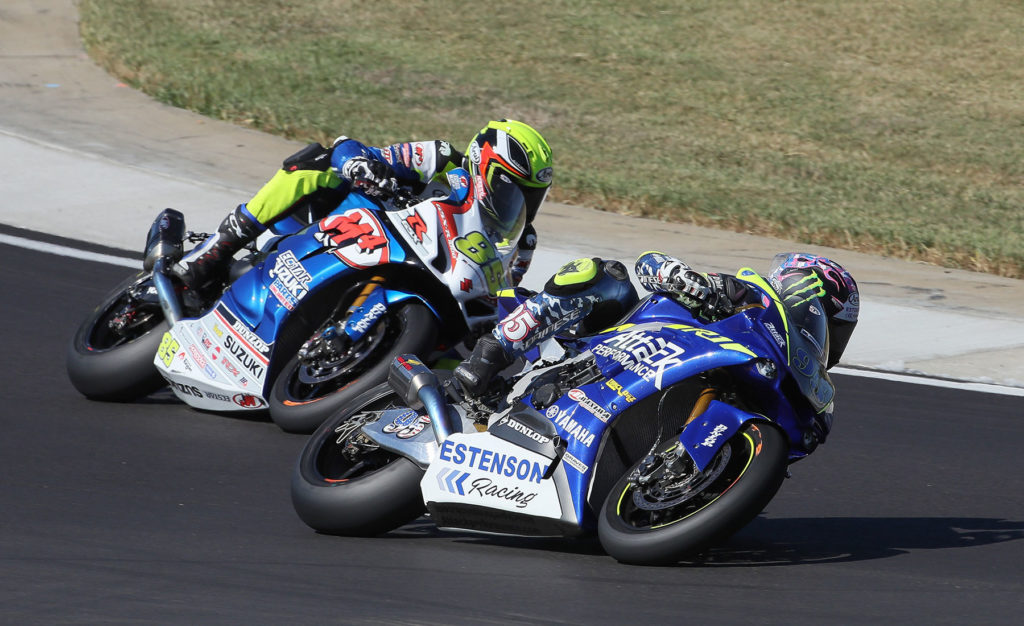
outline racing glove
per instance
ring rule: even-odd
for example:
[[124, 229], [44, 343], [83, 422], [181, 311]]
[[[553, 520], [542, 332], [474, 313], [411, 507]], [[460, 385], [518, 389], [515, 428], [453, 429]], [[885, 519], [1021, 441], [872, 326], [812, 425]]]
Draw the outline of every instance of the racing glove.
[[667, 289], [678, 297], [688, 308], [695, 308], [703, 305], [708, 302], [712, 293], [712, 289], [707, 276], [690, 269], [673, 268], [668, 280]]
[[650, 291], [660, 291], [674, 294], [683, 305], [690, 309], [698, 309], [710, 299], [713, 291], [712, 283], [706, 275], [696, 272], [682, 261], [658, 252], [649, 252], [640, 256], [636, 261], [635, 271], [641, 284]]
[[361, 156], [350, 158], [343, 166], [340, 173], [342, 177], [348, 179], [354, 188], [359, 190], [367, 195], [375, 197], [382, 197], [394, 195], [398, 189], [398, 183], [391, 169], [387, 164]]

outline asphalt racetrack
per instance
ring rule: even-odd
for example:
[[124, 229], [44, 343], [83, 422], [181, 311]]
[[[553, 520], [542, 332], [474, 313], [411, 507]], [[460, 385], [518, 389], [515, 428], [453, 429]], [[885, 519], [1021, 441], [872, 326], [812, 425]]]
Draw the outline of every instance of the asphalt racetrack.
[[811, 457], [793, 466], [791, 478], [765, 512], [726, 544], [698, 560], [660, 568], [622, 566], [602, 553], [597, 540], [541, 540], [438, 532], [426, 517], [382, 538], [354, 539], [319, 535], [305, 527], [292, 510], [288, 488], [290, 473], [305, 437], [283, 433], [270, 422], [197, 412], [164, 391], [136, 404], [103, 404], [80, 397], [65, 378], [64, 351], [78, 323], [112, 286], [131, 271], [125, 268], [0, 245], [3, 331], [0, 516], [0, 622], [14, 624], [101, 623], [394, 623], [407, 624], [828, 623], [1017, 624], [1024, 607], [1024, 499], [1020, 398], [838, 375], [837, 425], [830, 440]]

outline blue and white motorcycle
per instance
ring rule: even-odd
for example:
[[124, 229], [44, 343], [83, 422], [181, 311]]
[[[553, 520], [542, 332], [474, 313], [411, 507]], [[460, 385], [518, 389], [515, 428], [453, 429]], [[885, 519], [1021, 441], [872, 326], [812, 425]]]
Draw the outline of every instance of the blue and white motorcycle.
[[[373, 535], [395, 529], [427, 511], [439, 528], [538, 536], [571, 536], [595, 530], [606, 552], [625, 563], [669, 563], [690, 556], [724, 539], [757, 516], [779, 489], [790, 463], [811, 453], [830, 431], [833, 387], [826, 372], [827, 330], [822, 310], [812, 305], [786, 306], [769, 284], [750, 269], [742, 269], [737, 276], [760, 294], [761, 303], [715, 323], [701, 323], [672, 298], [655, 293], [640, 302], [618, 325], [591, 336], [552, 338], [533, 351], [526, 369], [509, 379], [498, 378], [482, 398], [464, 398], [450, 377], [443, 382], [414, 356], [405, 354], [393, 363], [389, 384], [379, 386], [324, 423], [307, 442], [292, 476], [292, 500], [299, 517], [314, 530], [330, 534]], [[513, 310], [523, 296], [511, 296], [505, 311]]]
[[311, 432], [328, 416], [366, 390], [386, 380], [389, 364], [401, 353], [438, 354], [495, 321], [494, 294], [505, 285], [516, 242], [525, 220], [521, 194], [517, 199], [514, 190], [482, 200], [464, 169], [449, 171], [447, 186], [433, 185], [417, 198], [402, 194], [384, 201], [352, 191], [325, 216], [309, 215], [305, 222], [291, 218], [274, 226], [277, 235], [245, 259], [236, 261], [228, 287], [209, 302], [189, 303], [168, 270], [182, 255], [182, 240], [203, 241], [204, 235], [186, 236], [183, 215], [169, 208], [159, 215], [150, 232], [144, 271], [120, 284], [83, 323], [68, 348], [67, 367], [71, 381], [80, 392], [93, 399], [125, 401], [144, 396], [167, 384], [182, 401], [196, 408], [217, 411], [269, 410], [273, 420], [286, 431]]

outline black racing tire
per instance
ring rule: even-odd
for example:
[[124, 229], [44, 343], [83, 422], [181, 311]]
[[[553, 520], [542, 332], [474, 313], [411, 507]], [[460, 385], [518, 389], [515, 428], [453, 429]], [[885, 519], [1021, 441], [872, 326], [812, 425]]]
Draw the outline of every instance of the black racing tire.
[[332, 414], [349, 406], [357, 396], [387, 380], [389, 367], [396, 356], [407, 353], [425, 356], [435, 349], [438, 335], [438, 322], [432, 312], [419, 300], [408, 300], [388, 312], [377, 324], [397, 324], [396, 333], [375, 349], [372, 362], [366, 370], [358, 373], [358, 377], [322, 395], [303, 396], [304, 390], [297, 377], [300, 365], [298, 355], [293, 355], [276, 377], [272, 385], [268, 400], [271, 419], [284, 431], [296, 433], [311, 433]]
[[[719, 461], [721, 473], [700, 488], [699, 495], [653, 516], [634, 500], [636, 487], [629, 484], [628, 477], [639, 464], [630, 469], [615, 485], [602, 507], [598, 522], [598, 536], [603, 547], [609, 555], [624, 563], [654, 565], [675, 563], [684, 558], [695, 555], [731, 535], [755, 518], [775, 495], [785, 478], [789, 451], [787, 438], [776, 425], [765, 422], [750, 422], [743, 426], [722, 448], [702, 475], [708, 475]], [[677, 441], [667, 441], [659, 447], [657, 454], [662, 454], [679, 445]], [[728, 456], [722, 452], [728, 448]]]
[[166, 382], [153, 364], [160, 343], [169, 326], [158, 306], [147, 311], [147, 318], [130, 337], [118, 337], [105, 325], [126, 301], [126, 291], [132, 286], [149, 278], [150, 272], [143, 272], [127, 279], [110, 292], [80, 325], [69, 346], [66, 358], [66, 369], [72, 385], [89, 399], [124, 402], [143, 397], [165, 386]]
[[[296, 512], [305, 524], [320, 533], [354, 536], [371, 536], [386, 533], [419, 517], [425, 510], [419, 483], [425, 472], [407, 458], [380, 449], [354, 461], [341, 454], [345, 443], [339, 443], [337, 429], [368, 411], [402, 407], [402, 402], [386, 383], [366, 392], [352, 402], [350, 409], [338, 412], [323, 423], [307, 441], [293, 472], [291, 487], [292, 502]], [[349, 424], [349, 428], [356, 429], [356, 424]]]

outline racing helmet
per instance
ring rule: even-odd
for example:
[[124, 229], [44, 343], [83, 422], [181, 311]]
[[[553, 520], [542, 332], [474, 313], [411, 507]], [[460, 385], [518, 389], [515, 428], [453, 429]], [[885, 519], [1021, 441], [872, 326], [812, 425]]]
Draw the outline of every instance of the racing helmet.
[[[550, 146], [537, 131], [525, 123], [506, 119], [489, 122], [472, 140], [466, 152], [468, 168], [476, 186], [482, 187], [485, 221], [493, 222], [496, 232], [513, 233], [515, 223], [520, 217], [513, 212], [522, 211], [523, 225], [532, 222], [549, 189], [552, 178], [552, 160]], [[512, 187], [519, 191], [516, 195]]]
[[859, 311], [859, 288], [850, 273], [837, 263], [825, 257], [802, 253], [781, 253], [774, 257], [769, 274], [769, 281], [779, 294], [783, 302], [788, 305], [800, 304], [812, 298], [818, 298], [826, 315], [828, 330], [828, 350], [827, 367], [830, 368], [840, 360], [857, 323]]

